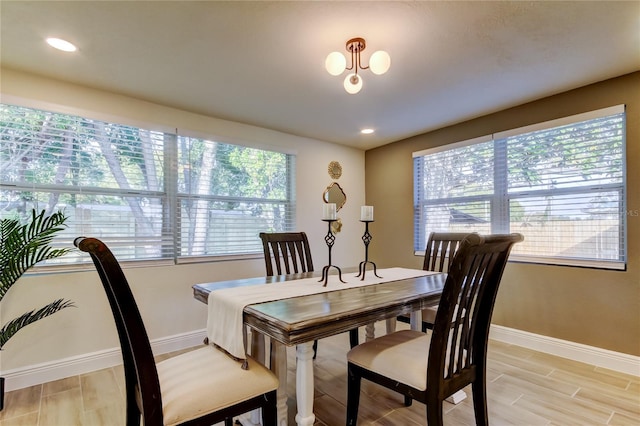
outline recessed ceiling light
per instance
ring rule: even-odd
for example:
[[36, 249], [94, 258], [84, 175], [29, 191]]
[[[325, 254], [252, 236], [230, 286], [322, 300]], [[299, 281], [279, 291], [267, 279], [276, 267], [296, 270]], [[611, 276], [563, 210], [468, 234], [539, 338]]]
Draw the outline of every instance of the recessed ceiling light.
[[374, 133], [374, 129], [370, 128], [364, 128], [366, 129], [362, 129], [361, 132], [363, 134], [370, 134]]
[[49, 45], [59, 50], [61, 50], [67, 52], [73, 52], [77, 50], [76, 46], [69, 42], [65, 40], [57, 38], [47, 38], [46, 41]]

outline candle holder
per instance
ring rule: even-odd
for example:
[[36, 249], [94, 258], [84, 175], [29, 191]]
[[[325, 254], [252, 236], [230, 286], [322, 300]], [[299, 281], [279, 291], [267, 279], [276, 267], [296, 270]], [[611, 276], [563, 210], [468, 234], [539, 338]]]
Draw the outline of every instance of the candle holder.
[[331, 251], [335, 241], [335, 236], [332, 231], [332, 223], [336, 221], [336, 219], [321, 219], [328, 223], [328, 231], [324, 239], [326, 244], [328, 248], [328, 265], [324, 266], [322, 272], [322, 278], [318, 281], [320, 282], [324, 281], [323, 287], [325, 287], [327, 284], [329, 273], [329, 268], [333, 267], [338, 270], [338, 275], [339, 279], [342, 283], [346, 283], [346, 281], [343, 281], [341, 275], [341, 269], [337, 266], [332, 264]]
[[362, 276], [360, 280], [365, 280], [366, 265], [369, 264], [373, 265], [373, 272], [376, 277], [383, 278], [377, 275], [377, 271], [376, 264], [373, 262], [368, 260], [368, 247], [372, 239], [372, 235], [369, 233], [368, 226], [370, 222], [373, 222], [373, 220], [360, 220], [365, 223], [365, 231], [362, 237], [363, 242], [365, 246], [365, 260], [359, 263], [359, 272], [356, 278]]

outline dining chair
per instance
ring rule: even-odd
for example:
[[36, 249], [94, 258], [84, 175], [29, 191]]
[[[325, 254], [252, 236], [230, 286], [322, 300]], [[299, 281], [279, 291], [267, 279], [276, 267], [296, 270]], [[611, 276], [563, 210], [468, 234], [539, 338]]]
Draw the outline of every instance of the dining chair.
[[286, 232], [282, 233], [260, 233], [259, 235], [262, 241], [267, 276], [309, 272], [314, 271], [313, 263], [308, 239], [305, 232]]
[[156, 364], [140, 312], [126, 278], [118, 262], [108, 247], [99, 239], [80, 237], [73, 242], [81, 251], [89, 253], [99, 275], [112, 311], [120, 342], [124, 366], [126, 397], [126, 426], [139, 425], [151, 426], [184, 424], [195, 425], [209, 425], [224, 421], [225, 426], [231, 426], [233, 417], [261, 407], [263, 425], [277, 425], [276, 390], [279, 381], [272, 372], [251, 358], [247, 369], [241, 368], [242, 363], [235, 360], [215, 347], [208, 345], [170, 358]]
[[350, 350], [348, 356], [347, 425], [356, 425], [357, 421], [361, 382], [363, 378], [403, 394], [405, 406], [409, 406], [414, 398], [426, 405], [427, 425], [443, 425], [443, 400], [471, 383], [476, 424], [488, 425], [486, 390], [486, 355], [491, 317], [499, 285], [510, 251], [514, 244], [524, 239], [520, 234], [481, 236], [473, 233], [463, 240], [451, 263], [440, 300], [432, 332], [427, 333], [411, 330], [398, 331], [373, 339]]
[[[305, 232], [285, 232], [283, 233], [260, 233], [259, 235], [262, 241], [267, 276], [274, 276], [274, 263], [277, 275], [297, 273], [314, 271], [309, 243]], [[358, 329], [349, 330], [350, 344], [352, 348], [359, 344]], [[313, 344], [314, 355], [313, 358], [316, 359], [317, 353], [318, 342], [316, 339]]]
[[[462, 240], [471, 233], [462, 232], [431, 232], [428, 237], [425, 249], [425, 253], [423, 263], [423, 270], [438, 272], [447, 272], [450, 266], [456, 252]], [[438, 306], [436, 303], [422, 310], [422, 330], [424, 333], [428, 329], [432, 329]], [[410, 323], [410, 319], [409, 315], [402, 315], [397, 317], [398, 320], [405, 323]]]

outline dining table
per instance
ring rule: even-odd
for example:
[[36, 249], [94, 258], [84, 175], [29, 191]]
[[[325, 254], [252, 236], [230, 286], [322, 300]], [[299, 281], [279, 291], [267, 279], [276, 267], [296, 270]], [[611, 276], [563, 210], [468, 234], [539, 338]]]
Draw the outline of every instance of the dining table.
[[[387, 321], [387, 331], [393, 330], [397, 315], [410, 314], [412, 329], [420, 330], [421, 310], [439, 301], [447, 274], [400, 268], [378, 269], [376, 277], [370, 276], [366, 285], [361, 284], [355, 272], [342, 274], [345, 284], [339, 281], [337, 276], [330, 275], [327, 288], [318, 282], [316, 292], [293, 297], [284, 296], [275, 299], [246, 305], [242, 309], [243, 328], [249, 327], [252, 336], [261, 335], [267, 336], [271, 342], [270, 367], [278, 377], [280, 382], [277, 400], [279, 426], [287, 426], [286, 361], [286, 347], [296, 346], [296, 393], [297, 413], [295, 417], [296, 424], [300, 426], [310, 426], [314, 424], [313, 403], [314, 391], [313, 356], [313, 341], [348, 331], [361, 326], [367, 327], [366, 340], [373, 338], [373, 324], [379, 321]], [[212, 293], [222, 294], [226, 291], [256, 291], [263, 288], [257, 286], [284, 284], [294, 281], [312, 286], [320, 276], [319, 271], [294, 274], [269, 276], [193, 284], [194, 299], [209, 305], [211, 315]], [[252, 353], [253, 357], [260, 360], [264, 353]], [[253, 351], [260, 351], [259, 345], [252, 345]]]

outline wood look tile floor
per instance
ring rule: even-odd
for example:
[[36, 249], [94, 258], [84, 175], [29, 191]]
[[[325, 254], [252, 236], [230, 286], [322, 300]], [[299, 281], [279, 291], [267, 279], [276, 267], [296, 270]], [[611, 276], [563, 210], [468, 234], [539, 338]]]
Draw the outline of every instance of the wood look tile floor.
[[[489, 417], [491, 425], [640, 425], [640, 378], [491, 340], [489, 348], [487, 384]], [[107, 426], [124, 424], [123, 366], [118, 366], [10, 392], [5, 395], [5, 409], [0, 412], [0, 426], [71, 426], [76, 425]], [[345, 421], [346, 389], [346, 352], [348, 348], [348, 333], [319, 341], [318, 357], [315, 361], [315, 392], [314, 411], [316, 415], [316, 426], [342, 426]], [[416, 402], [410, 407], [404, 407], [401, 396], [371, 383], [363, 382], [359, 420], [359, 425], [394, 426], [425, 425], [425, 406]], [[444, 402], [445, 425], [475, 425], [470, 389], [467, 389], [468, 398], [457, 405]], [[295, 394], [295, 350], [288, 347], [288, 388], [290, 396]], [[288, 402], [289, 410], [289, 424], [294, 425], [295, 399], [290, 397]], [[158, 358], [163, 359], [175, 354], [168, 354]], [[361, 340], [365, 336], [361, 329]]]

